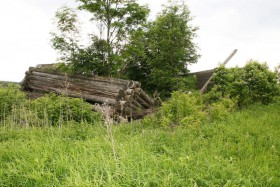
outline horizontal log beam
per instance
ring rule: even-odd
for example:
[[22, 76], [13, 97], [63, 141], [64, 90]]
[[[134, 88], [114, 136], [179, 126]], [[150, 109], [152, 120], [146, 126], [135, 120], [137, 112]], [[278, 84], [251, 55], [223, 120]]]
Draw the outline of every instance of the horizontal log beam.
[[110, 89], [111, 91], [114, 90], [122, 88], [120, 89], [127, 89], [127, 86], [123, 85], [113, 84], [114, 83], [103, 82], [92, 80], [76, 78], [64, 76], [54, 74], [50, 74], [38, 72], [31, 72], [33, 73], [29, 75], [29, 79], [40, 79], [41, 77], [41, 80], [45, 78], [56, 80], [58, 81], [71, 82], [71, 83], [83, 86], [88, 86], [97, 87], [101, 89]]
[[28, 87], [30, 87], [30, 85], [37, 85], [41, 86], [43, 85], [46, 87], [55, 87], [63, 89], [68, 89], [79, 92], [86, 92], [90, 94], [108, 95], [109, 96], [124, 97], [125, 95], [124, 90], [120, 89], [111, 89], [107, 90], [103, 88], [99, 87], [88, 87], [75, 84], [74, 84], [70, 82], [64, 82], [54, 81], [50, 79], [46, 78], [42, 79], [42, 77], [38, 78], [36, 77], [35, 79], [34, 77], [27, 83]]
[[98, 82], [102, 84], [102, 83], [115, 84], [119, 86], [125, 86], [126, 88], [133, 83], [130, 82], [132, 82], [131, 80], [115, 79], [117, 78], [103, 77], [95, 76], [91, 77], [80, 75], [70, 75], [55, 73], [51, 73], [44, 71], [36, 70], [36, 71], [34, 70], [29, 73], [32, 74], [42, 76], [51, 76], [55, 78], [63, 77], [67, 77], [69, 79], [75, 79], [93, 81]]
[[135, 98], [139, 104], [140, 103], [144, 108], [151, 108], [151, 106], [144, 100], [139, 96], [137, 95], [135, 95]]

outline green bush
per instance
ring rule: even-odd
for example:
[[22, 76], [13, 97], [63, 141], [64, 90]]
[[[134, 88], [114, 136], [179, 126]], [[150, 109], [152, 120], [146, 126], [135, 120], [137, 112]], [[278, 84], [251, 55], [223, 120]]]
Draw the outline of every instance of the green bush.
[[61, 125], [70, 122], [75, 122], [82, 123], [80, 122], [93, 123], [100, 122], [102, 119], [100, 114], [92, 111], [92, 105], [85, 102], [81, 99], [77, 98], [71, 98], [64, 96], [60, 96], [53, 94], [46, 95], [42, 97], [35, 100], [30, 100], [26, 99], [25, 93], [21, 92], [17, 86], [11, 86], [7, 88], [0, 88], [0, 121], [4, 124], [16, 125], [23, 126], [38, 126]]
[[250, 61], [244, 68], [244, 81], [245, 79], [248, 86], [248, 93], [250, 99], [251, 97], [252, 102], [261, 102], [262, 104], [266, 104], [271, 103], [271, 102], [275, 96], [279, 95], [279, 86], [277, 83], [277, 74], [270, 71], [267, 65], [265, 64], [261, 64], [255, 61]]
[[236, 103], [234, 100], [227, 98], [223, 98], [215, 102], [210, 104], [207, 109], [207, 112], [210, 119], [210, 121], [220, 121], [226, 118], [231, 114], [229, 113], [235, 111], [236, 107]]
[[231, 68], [226, 68], [223, 66], [221, 66], [215, 70], [213, 81], [214, 85], [211, 90], [208, 94], [208, 102], [216, 101], [224, 97], [229, 97], [233, 99], [236, 99], [237, 103], [240, 108], [256, 103], [267, 104], [271, 103], [275, 97], [279, 95], [279, 86], [277, 82], [277, 74], [270, 71], [268, 67], [265, 63], [260, 63], [256, 61], [251, 60], [246, 64], [244, 68], [237, 68], [239, 67]]
[[145, 118], [143, 124], [147, 123], [151, 124], [152, 123], [159, 126], [164, 126], [164, 127], [168, 126], [181, 125], [198, 125], [202, 123], [206, 116], [206, 115], [203, 111], [204, 106], [202, 101], [203, 101], [201, 96], [197, 93], [193, 93], [189, 92], [190, 93], [175, 91], [177, 92], [173, 92], [171, 97], [168, 101], [163, 103], [161, 108], [154, 117], [147, 117]]
[[177, 77], [171, 78], [172, 88], [172, 90], [182, 91], [186, 91], [195, 90], [198, 88], [196, 88], [197, 82], [196, 76], [190, 75], [188, 75], [184, 77]]
[[14, 107], [15, 108], [20, 107], [20, 106], [25, 104], [26, 100], [26, 97], [24, 93], [20, 91], [19, 85], [11, 84], [2, 89], [0, 86], [0, 121], [3, 121], [9, 115], [10, 115]]
[[102, 121], [101, 120], [101, 115], [98, 113], [92, 111], [92, 105], [84, 102], [82, 99], [78, 98], [71, 98], [63, 96], [59, 96], [54, 94], [50, 94], [37, 99], [33, 101], [31, 101], [31, 110], [35, 112], [36, 116], [37, 116], [41, 119], [42, 119], [50, 125], [56, 125], [61, 124], [61, 123], [70, 121], [81, 122], [85, 121], [89, 123]]

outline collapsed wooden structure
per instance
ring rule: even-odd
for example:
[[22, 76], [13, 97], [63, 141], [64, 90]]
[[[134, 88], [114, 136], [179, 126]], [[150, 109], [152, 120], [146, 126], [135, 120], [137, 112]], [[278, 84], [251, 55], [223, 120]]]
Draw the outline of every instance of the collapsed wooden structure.
[[104, 108], [110, 106], [110, 116], [118, 116], [136, 119], [142, 117], [151, 112], [154, 105], [154, 100], [150, 98], [146, 92], [142, 90], [140, 82], [128, 80], [119, 79], [108, 77], [77, 75], [71, 75], [55, 72], [51, 72], [39, 66], [29, 68], [23, 81], [22, 82], [22, 89], [28, 93], [29, 97], [34, 99], [42, 96], [47, 93], [52, 93], [61, 94], [77, 98], [82, 98], [88, 102], [94, 104], [93, 106], [94, 110], [100, 111], [104, 113]]
[[196, 77], [196, 86], [198, 90], [201, 90], [207, 81], [212, 77], [214, 73], [214, 69], [210, 69], [212, 70], [208, 70], [196, 72], [191, 73], [191, 75], [195, 75]]

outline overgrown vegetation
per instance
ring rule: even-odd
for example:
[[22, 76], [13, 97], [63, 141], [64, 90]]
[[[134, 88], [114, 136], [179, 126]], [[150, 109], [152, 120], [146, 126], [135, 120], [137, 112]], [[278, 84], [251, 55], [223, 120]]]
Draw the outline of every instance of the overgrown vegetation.
[[59, 33], [52, 33], [52, 46], [61, 52], [63, 63], [42, 67], [51, 71], [123, 77], [141, 81], [146, 90], [152, 92], [159, 91], [161, 98], [168, 98], [154, 114], [147, 116], [141, 121], [134, 121], [124, 124], [114, 125], [108, 114], [105, 119], [98, 113], [92, 111], [92, 106], [81, 99], [49, 94], [34, 100], [28, 100], [17, 84], [0, 84], [0, 186], [207, 186], [280, 186], [280, 139], [280, 115], [280, 90], [277, 74], [270, 71], [267, 66], [256, 61], [251, 61], [243, 68], [226, 68], [222, 66], [216, 69], [212, 86], [206, 94], [200, 95], [194, 88], [194, 78], [181, 76], [188, 72], [187, 65], [196, 62], [198, 57], [193, 39], [197, 28], [190, 26], [191, 17], [187, 5], [172, 2], [151, 22], [146, 21], [149, 11], [147, 7], [138, 5], [135, 0], [118, 1], [114, 0], [78, 0], [80, 9], [91, 12], [100, 29], [100, 36], [92, 35], [88, 46], [79, 45], [79, 31], [78, 18], [74, 10], [65, 7], [56, 12], [56, 23]]
[[213, 81], [213, 86], [208, 94], [209, 98], [207, 99], [210, 101], [214, 101], [224, 97], [228, 97], [237, 101], [238, 106], [241, 108], [252, 104], [257, 103], [267, 104], [272, 102], [275, 97], [280, 95], [279, 85], [277, 81], [277, 73], [269, 70], [268, 66], [264, 63], [259, 63], [261, 62], [251, 60], [244, 67], [226, 68], [223, 66], [221, 66], [215, 70]]
[[75, 122], [99, 123], [102, 119], [100, 114], [92, 111], [92, 105], [85, 102], [81, 99], [77, 98], [71, 98], [64, 96], [60, 96], [53, 94], [46, 95], [42, 97], [35, 100], [28, 100], [25, 94], [19, 90], [19, 86], [10, 86], [6, 88], [0, 88], [0, 122], [3, 124], [19, 126], [61, 126], [64, 124]]
[[[67, 71], [68, 72], [92, 75], [109, 76], [132, 79], [141, 82], [144, 89], [148, 92], [152, 93], [156, 92], [160, 94], [162, 98], [170, 97], [172, 91], [180, 90], [185, 87], [190, 87], [188, 78], [179, 75], [188, 74], [188, 65], [196, 63], [198, 58], [197, 47], [193, 41], [197, 27], [194, 27], [190, 24], [191, 20], [190, 12], [187, 5], [184, 2], [170, 1], [157, 16], [155, 20], [151, 21], [146, 21], [149, 14], [148, 7], [139, 5], [136, 0], [126, 0], [122, 1], [110, 0], [106, 1], [96, 0], [78, 0], [79, 5], [75, 10], [68, 7], [63, 7], [56, 12], [54, 25], [58, 28], [56, 32], [52, 32], [52, 47], [61, 54], [60, 60], [66, 63]], [[81, 45], [80, 29], [78, 17], [76, 11], [77, 9], [86, 11], [92, 14], [92, 19], [99, 29], [99, 34], [91, 34], [88, 40], [88, 46]]]
[[[278, 96], [279, 85], [274, 80], [274, 74], [269, 71], [265, 65], [254, 62], [250, 62], [244, 69], [237, 69], [242, 78], [249, 76], [250, 80], [238, 78], [236, 74], [237, 68], [228, 70], [221, 66], [217, 71], [213, 88], [204, 96], [194, 91], [190, 92], [178, 91], [173, 93], [170, 99], [163, 104], [154, 115], [148, 116], [142, 121], [134, 122], [113, 126], [109, 118], [103, 121], [98, 113], [92, 112], [91, 106], [80, 99], [75, 99], [51, 94], [32, 101], [26, 99], [25, 94], [20, 91], [18, 86], [10, 86], [0, 89], [0, 107], [1, 112], [0, 129], [0, 186], [280, 186], [279, 170], [280, 152], [279, 130], [280, 118], [279, 114], [280, 104]], [[229, 90], [232, 85], [237, 85], [236, 80], [248, 81], [244, 85], [251, 89], [239, 93], [250, 102], [239, 102], [241, 97], [232, 94], [234, 90]]]
[[20, 106], [26, 99], [25, 94], [19, 90], [19, 86], [18, 85], [10, 84], [6, 84], [2, 87], [1, 85], [0, 88], [0, 121], [5, 120], [6, 117], [11, 114], [12, 110], [15, 108], [20, 107]]
[[73, 123], [61, 128], [56, 127], [32, 128], [12, 128], [1, 125], [0, 130], [0, 186], [276, 186], [280, 186], [279, 169], [279, 138], [280, 134], [279, 127], [280, 120], [279, 115], [280, 103], [265, 106], [259, 105], [252, 106], [247, 109], [231, 114], [228, 118], [219, 122], [203, 123], [199, 125], [178, 126], [172, 129], [152, 127], [152, 124], [144, 126], [140, 123], [133, 123], [129, 125], [113, 126], [112, 130], [116, 159], [113, 154], [112, 145], [106, 128], [100, 124], [93, 125], [82, 123], [78, 125]]
[[158, 91], [162, 97], [169, 97], [172, 91], [179, 90], [188, 86], [189, 90], [192, 85], [187, 84], [188, 78], [179, 76], [181, 74], [186, 75], [188, 72], [188, 65], [192, 64], [197, 62], [198, 57], [196, 45], [192, 42], [197, 28], [190, 25], [191, 19], [190, 12], [186, 4], [176, 4], [174, 2], [163, 8], [162, 12], [159, 13], [156, 20], [147, 25], [145, 29], [139, 30], [133, 33], [130, 40], [131, 42], [125, 46], [125, 50], [124, 52], [127, 62], [124, 71], [128, 78], [138, 80], [143, 83], [143, 87], [151, 92]]
[[8, 86], [14, 85], [15, 86], [20, 84], [16, 82], [6, 81], [0, 81], [0, 87], [10, 87]]

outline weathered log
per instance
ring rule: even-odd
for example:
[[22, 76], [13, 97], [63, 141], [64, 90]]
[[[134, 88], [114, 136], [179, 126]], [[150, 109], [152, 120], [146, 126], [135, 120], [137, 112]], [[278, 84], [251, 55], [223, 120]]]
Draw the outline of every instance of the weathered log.
[[128, 101], [123, 101], [122, 99], [119, 103], [122, 109], [123, 108], [124, 108], [127, 102]]
[[140, 97], [142, 98], [140, 99], [143, 99], [147, 104], [148, 102], [148, 104], [153, 106], [155, 104], [154, 100], [150, 98], [146, 92], [145, 92], [140, 88], [135, 88], [134, 91], [134, 93]]
[[131, 80], [117, 79], [118, 78], [106, 77], [95, 76], [91, 77], [78, 75], [73, 74], [75, 75], [71, 75], [71, 77], [72, 77], [76, 78], [74, 77], [85, 79], [93, 80], [102, 82], [106, 82], [110, 83], [119, 84], [127, 85], [131, 83]]
[[128, 95], [132, 95], [133, 97], [134, 93], [134, 90], [132, 89], [128, 89], [124, 91], [126, 92], [125, 93]]
[[135, 111], [141, 110], [142, 109], [138, 107], [131, 102], [130, 102], [127, 104], [129, 108], [131, 108]]
[[122, 108], [127, 108], [128, 107], [133, 109], [134, 110], [142, 110], [140, 108], [135, 105], [131, 102], [125, 101], [120, 101], [120, 106], [121, 104]]
[[45, 78], [50, 79], [56, 80], [60, 82], [62, 81], [67, 82], [71, 82], [71, 83], [87, 87], [90, 87], [88, 86], [94, 87], [98, 89], [109, 90], [111, 91], [116, 90], [120, 88], [125, 89], [127, 88], [127, 86], [123, 86], [117, 85], [111, 83], [105, 82], [100, 82], [92, 80], [76, 78], [72, 77], [65, 76], [53, 74], [44, 73], [40, 72], [31, 72], [33, 73], [29, 76], [31, 80], [32, 79], [41, 79], [41, 80]]
[[136, 100], [145, 108], [151, 108], [151, 106], [144, 100], [139, 96], [137, 95], [135, 95]]
[[[99, 103], [103, 105], [94, 105], [94, 110], [104, 113], [105, 108], [103, 107], [110, 105], [110, 117], [114, 114], [121, 114], [122, 117], [129, 116], [129, 118], [137, 118], [146, 114], [145, 109], [149, 109], [153, 106], [153, 101], [141, 88], [140, 82], [135, 81], [118, 79], [109, 77], [92, 76], [92, 77], [81, 75], [69, 75], [61, 73], [51, 72], [42, 68], [30, 68], [25, 77], [22, 86], [24, 90], [30, 91], [30, 97], [38, 97], [42, 96], [46, 93], [50, 93], [52, 92], [73, 97], [82, 98], [91, 103]], [[108, 110], [106, 114], [107, 116]]]
[[137, 100], [136, 101], [134, 97], [131, 101], [134, 105], [141, 109], [145, 109], [144, 108]]
[[104, 103], [111, 105], [117, 105], [118, 102], [117, 99], [113, 99], [113, 98], [99, 96], [95, 95], [91, 95], [86, 93], [76, 92], [69, 90], [61, 89], [53, 87], [34, 87], [33, 85], [29, 87], [36, 89], [48, 92], [52, 92], [64, 95], [68, 95], [69, 96], [78, 98], [82, 98], [88, 101], [95, 102], [103, 104]]
[[29, 82], [28, 81], [27, 85], [32, 85], [32, 84], [36, 85], [36, 83], [40, 85], [53, 86], [60, 88], [69, 89], [71, 89], [75, 91], [85, 91], [89, 93], [95, 94], [99, 94], [103, 95], [103, 94], [107, 95], [111, 95], [116, 96], [123, 97], [125, 96], [125, 92], [121, 88], [119, 89], [116, 88], [116, 89], [105, 87], [92, 86], [88, 84], [89, 85], [83, 85], [85, 86], [79, 84], [75, 84], [71, 82], [63, 82], [47, 78], [45, 78], [34, 76], [36, 77], [33, 76]]
[[141, 90], [141, 88], [135, 88], [134, 91], [135, 94], [139, 95]]
[[126, 108], [123, 112], [122, 110], [122, 115], [125, 116], [129, 117], [130, 118], [136, 119], [143, 118], [145, 116], [154, 112], [152, 109], [146, 109], [139, 111], [134, 111], [134, 110], [130, 108]]
[[135, 80], [135, 84], [136, 88], [140, 88], [141, 87], [141, 83], [136, 81]]
[[132, 81], [128, 86], [128, 88], [133, 89], [139, 87], [140, 83], [136, 81]]
[[139, 96], [149, 104], [152, 105], [154, 105], [154, 101], [141, 89], [140, 88]]
[[133, 84], [131, 80], [126, 80], [114, 78], [106, 77], [93, 76], [93, 77], [86, 76], [80, 75], [69, 75], [57, 73], [50, 73], [44, 70], [36, 69], [36, 72], [35, 70], [31, 71], [31, 74], [45, 76], [50, 76], [58, 78], [61, 76], [68, 77], [66, 78], [73, 79], [80, 79], [85, 80], [98, 82], [102, 84], [102, 83], [113, 84], [120, 86], [126, 87], [126, 89], [129, 85]]
[[134, 98], [130, 95], [125, 95], [124, 98], [125, 101], [129, 101], [129, 102]]

